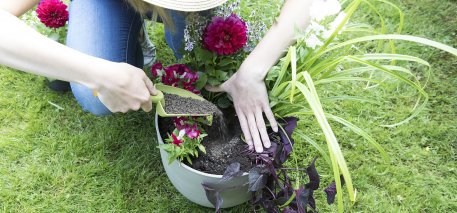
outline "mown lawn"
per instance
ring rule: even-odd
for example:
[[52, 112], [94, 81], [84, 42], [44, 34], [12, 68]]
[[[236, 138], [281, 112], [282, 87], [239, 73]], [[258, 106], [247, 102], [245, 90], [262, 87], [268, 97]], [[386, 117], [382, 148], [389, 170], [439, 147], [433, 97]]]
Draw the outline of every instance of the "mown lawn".
[[[0, 212], [212, 212], [213, 210], [200, 207], [188, 201], [174, 189], [163, 170], [156, 143], [152, 113], [134, 112], [99, 118], [83, 112], [70, 93], [62, 94], [52, 92], [45, 86], [44, 78], [15, 71], [5, 67], [0, 68]], [[457, 212], [457, 88], [457, 59], [449, 54], [409, 43], [397, 42], [399, 52], [422, 57], [432, 64], [432, 76], [426, 89], [430, 96], [430, 101], [425, 111], [409, 123], [395, 128], [383, 128], [380, 124], [391, 123], [407, 116], [415, 101], [403, 86], [395, 83], [381, 89], [366, 92], [362, 84], [349, 84], [351, 93], [363, 95], [375, 100], [390, 97], [388, 102], [377, 104], [344, 102], [332, 109], [345, 118], [367, 130], [385, 149], [391, 158], [389, 162], [384, 162], [378, 152], [360, 138], [346, 129], [333, 124], [351, 171], [357, 194], [357, 202], [352, 206], [345, 200], [347, 212]], [[405, 13], [406, 17], [404, 33], [426, 37], [457, 47], [457, 2], [453, 0], [395, 0]], [[172, 62], [171, 52], [164, 45], [162, 27], [156, 24], [151, 31], [159, 50], [159, 59], [166, 62]], [[317, 153], [310, 145], [298, 142], [295, 150], [299, 154], [295, 156], [304, 168]], [[262, 12], [276, 13], [275, 1], [263, 0], [255, 3], [251, 8], [262, 8]], [[322, 212], [334, 212], [337, 208], [326, 204], [323, 191], [316, 193], [318, 209]], [[303, 118], [300, 127], [316, 132], [315, 139], [324, 144], [318, 129], [310, 118]], [[325, 186], [331, 181], [332, 173], [323, 160], [317, 163]], [[392, 9], [381, 7], [388, 15], [388, 27], [399, 20]], [[249, 205], [242, 205], [223, 212], [251, 212]], [[362, 11], [357, 14], [357, 22], [375, 20]], [[412, 68], [419, 73], [425, 73], [422, 67]]]

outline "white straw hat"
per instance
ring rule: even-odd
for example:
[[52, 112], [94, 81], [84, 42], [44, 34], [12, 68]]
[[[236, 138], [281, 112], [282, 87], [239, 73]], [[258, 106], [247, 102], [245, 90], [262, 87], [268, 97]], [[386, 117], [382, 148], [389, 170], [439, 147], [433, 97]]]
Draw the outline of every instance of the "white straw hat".
[[190, 12], [207, 10], [218, 6], [226, 2], [228, 0], [142, 0], [145, 2], [161, 7], [174, 10]]

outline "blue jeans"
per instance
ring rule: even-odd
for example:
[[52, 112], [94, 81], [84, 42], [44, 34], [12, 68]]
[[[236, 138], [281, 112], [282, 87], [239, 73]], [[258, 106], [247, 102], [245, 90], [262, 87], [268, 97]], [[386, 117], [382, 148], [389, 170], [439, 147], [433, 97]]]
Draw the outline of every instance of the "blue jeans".
[[[68, 30], [67, 37], [67, 46], [84, 53], [93, 56], [115, 62], [125, 62], [137, 67], [142, 68], [143, 64], [143, 56], [142, 49], [138, 40], [140, 31], [143, 24], [143, 20], [141, 16], [123, 0], [73, 0], [70, 5]], [[183, 40], [185, 24], [185, 13], [170, 10], [167, 11], [173, 20], [174, 27], [173, 31], [171, 26], [165, 25], [165, 36], [167, 44], [171, 47], [177, 59], [181, 57], [180, 51], [183, 47]], [[92, 90], [80, 84], [75, 83], [71, 83], [72, 92], [84, 111], [88, 111], [99, 116], [112, 114], [97, 97], [93, 96]]]

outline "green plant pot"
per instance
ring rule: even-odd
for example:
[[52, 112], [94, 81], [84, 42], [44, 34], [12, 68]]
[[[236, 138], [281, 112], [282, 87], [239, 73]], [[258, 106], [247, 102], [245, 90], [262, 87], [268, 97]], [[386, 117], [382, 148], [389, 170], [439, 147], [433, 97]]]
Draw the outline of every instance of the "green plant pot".
[[[167, 175], [174, 186], [184, 197], [197, 204], [207, 207], [214, 207], [207, 198], [205, 191], [201, 184], [204, 182], [220, 188], [228, 189], [220, 192], [223, 202], [221, 208], [227, 208], [232, 207], [243, 203], [247, 201], [251, 198], [251, 194], [248, 190], [248, 173], [245, 173], [241, 176], [233, 179], [226, 182], [220, 183], [222, 175], [217, 175], [205, 173], [194, 169], [182, 163], [177, 160], [170, 164], [168, 162], [168, 154], [165, 150], [160, 149], [161, 158]], [[164, 143], [159, 131], [158, 122], [158, 116], [156, 113], [155, 120], [155, 124], [159, 145]]]

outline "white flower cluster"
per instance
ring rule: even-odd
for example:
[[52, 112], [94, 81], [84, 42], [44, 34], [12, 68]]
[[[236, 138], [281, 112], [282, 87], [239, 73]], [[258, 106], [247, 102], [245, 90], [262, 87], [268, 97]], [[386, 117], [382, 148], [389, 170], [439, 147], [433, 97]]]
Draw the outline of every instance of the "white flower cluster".
[[[265, 23], [263, 22], [257, 21], [259, 22], [246, 22], [248, 40], [247, 44], [243, 47], [244, 52], [249, 52], [253, 51], [253, 50], [257, 44], [263, 37], [266, 31], [267, 31], [267, 27]], [[254, 10], [250, 13], [249, 19], [254, 20], [255, 20], [256, 11]]]
[[201, 42], [205, 27], [209, 22], [208, 18], [203, 16], [198, 13], [192, 13], [187, 16], [186, 21], [187, 22], [186, 26], [184, 30], [184, 38], [185, 48], [184, 46], [185, 51], [192, 51], [197, 43], [197, 42]]
[[[308, 47], [314, 49], [318, 47], [323, 45], [325, 40], [326, 40], [334, 33], [337, 28], [346, 17], [346, 13], [343, 11], [341, 11], [341, 3], [337, 0], [315, 0], [312, 5], [310, 9], [311, 22], [305, 31], [305, 42]], [[331, 23], [327, 24], [323, 24], [323, 22], [328, 16], [332, 16], [338, 14], [338, 15]]]
[[239, 10], [240, 8], [240, 0], [237, 0], [231, 3], [230, 2], [221, 6], [216, 8], [213, 13], [215, 17], [216, 16], [223, 17], [225, 18], [228, 17], [233, 13]]

